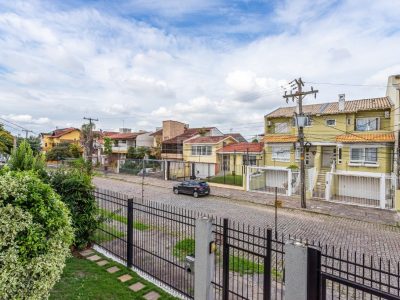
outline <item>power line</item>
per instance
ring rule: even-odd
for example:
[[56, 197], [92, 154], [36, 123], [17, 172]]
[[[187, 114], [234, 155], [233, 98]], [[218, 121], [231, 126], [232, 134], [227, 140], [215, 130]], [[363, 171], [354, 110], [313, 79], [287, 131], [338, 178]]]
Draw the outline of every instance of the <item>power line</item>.
[[341, 83], [323, 82], [308, 81], [304, 83], [315, 84], [328, 85], [345, 86], [349, 86], [366, 87], [384, 88], [387, 87], [395, 87], [392, 85], [377, 85], [359, 84], [353, 84]]

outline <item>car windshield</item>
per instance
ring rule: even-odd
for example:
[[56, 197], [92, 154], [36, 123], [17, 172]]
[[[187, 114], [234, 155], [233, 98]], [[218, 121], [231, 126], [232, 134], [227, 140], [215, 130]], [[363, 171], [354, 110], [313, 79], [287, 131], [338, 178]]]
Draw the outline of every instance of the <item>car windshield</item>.
[[199, 182], [199, 185], [202, 186], [208, 186], [207, 182]]

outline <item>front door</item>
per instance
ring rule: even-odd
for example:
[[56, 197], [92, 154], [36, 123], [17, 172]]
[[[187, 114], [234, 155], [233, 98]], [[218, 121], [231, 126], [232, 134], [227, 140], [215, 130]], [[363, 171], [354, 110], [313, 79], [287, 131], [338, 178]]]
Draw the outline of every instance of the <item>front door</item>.
[[336, 155], [336, 147], [322, 147], [322, 167], [326, 167], [324, 168], [331, 167]]

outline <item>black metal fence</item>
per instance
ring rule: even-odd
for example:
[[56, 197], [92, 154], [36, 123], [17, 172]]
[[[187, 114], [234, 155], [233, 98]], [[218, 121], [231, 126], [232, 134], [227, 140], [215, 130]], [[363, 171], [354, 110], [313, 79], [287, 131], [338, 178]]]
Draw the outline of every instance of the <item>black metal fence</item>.
[[[144, 201], [121, 194], [103, 190], [96, 190], [95, 195], [99, 208], [100, 224], [95, 235], [96, 244], [123, 260], [129, 266], [133, 266], [149, 275], [188, 298], [194, 298], [194, 275], [185, 269], [185, 257], [194, 254], [195, 244], [195, 221], [202, 214], [188, 210], [146, 200]], [[293, 237], [278, 236], [276, 232], [272, 233], [270, 229], [255, 227], [214, 217], [215, 236], [217, 247], [215, 258], [215, 277], [213, 283], [216, 299], [285, 299], [285, 255], [284, 248], [285, 242]], [[321, 247], [319, 243], [304, 241], [311, 245], [316, 245], [319, 260], [312, 265], [318, 284], [313, 287], [312, 299], [400, 299], [400, 264], [374, 257], [362, 255], [333, 247]]]
[[120, 160], [119, 172], [121, 173], [139, 176], [151, 177], [165, 180], [165, 166], [166, 162], [162, 160], [148, 159], [126, 159], [124, 160]]

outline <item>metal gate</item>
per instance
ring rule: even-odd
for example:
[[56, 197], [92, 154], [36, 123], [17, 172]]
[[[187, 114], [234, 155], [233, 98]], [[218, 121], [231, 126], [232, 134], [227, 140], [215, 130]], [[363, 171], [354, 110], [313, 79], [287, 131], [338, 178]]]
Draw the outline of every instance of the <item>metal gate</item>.
[[271, 229], [263, 229], [247, 226], [243, 224], [233, 223], [229, 223], [228, 219], [216, 220], [216, 239], [219, 246], [218, 256], [216, 254], [215, 273], [215, 279], [213, 282], [215, 293], [215, 299], [220, 299], [224, 300], [233, 299], [284, 299], [284, 260], [283, 241], [273, 237]]
[[94, 192], [99, 208], [99, 218], [100, 224], [95, 235], [95, 241], [98, 246], [118, 257], [126, 263], [128, 267], [133, 267], [143, 272], [188, 298], [193, 298], [194, 292], [194, 275], [186, 271], [184, 262], [186, 255], [194, 254], [194, 242], [195, 220], [198, 215], [194, 213], [190, 213], [183, 209], [179, 209], [166, 205], [148, 201], [144, 201], [109, 191], [97, 190]]

